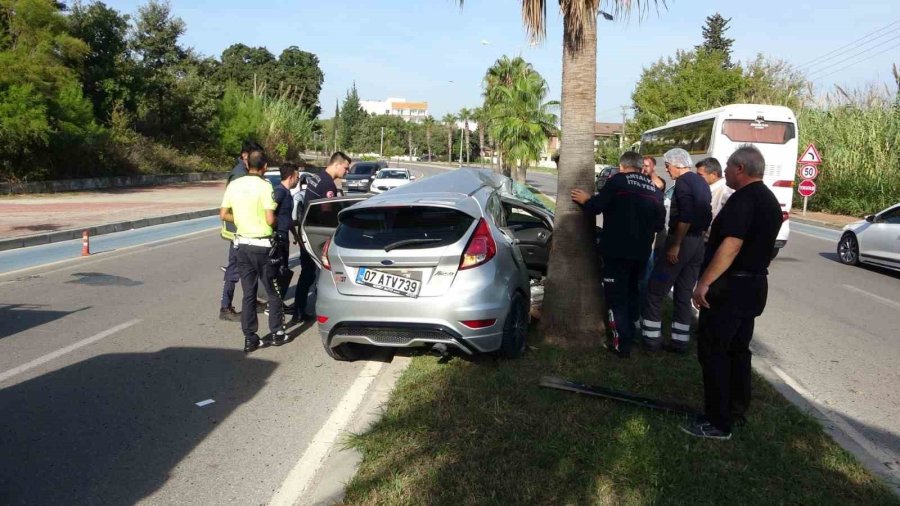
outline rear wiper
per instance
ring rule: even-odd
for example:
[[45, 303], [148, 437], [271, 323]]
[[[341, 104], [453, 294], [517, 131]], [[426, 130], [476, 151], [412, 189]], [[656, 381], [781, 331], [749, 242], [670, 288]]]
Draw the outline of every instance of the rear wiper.
[[409, 239], [397, 241], [393, 243], [389, 244], [384, 247], [384, 251], [388, 252], [394, 249], [410, 245], [431, 243], [443, 241], [441, 238], [415, 238], [413, 239]]

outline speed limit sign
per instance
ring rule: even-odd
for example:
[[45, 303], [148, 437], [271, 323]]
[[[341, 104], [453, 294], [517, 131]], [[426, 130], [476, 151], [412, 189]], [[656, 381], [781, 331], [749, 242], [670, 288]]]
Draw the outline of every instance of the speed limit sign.
[[800, 170], [800, 178], [807, 180], [812, 180], [816, 178], [818, 174], [818, 170], [816, 166], [812, 165], [803, 165]]

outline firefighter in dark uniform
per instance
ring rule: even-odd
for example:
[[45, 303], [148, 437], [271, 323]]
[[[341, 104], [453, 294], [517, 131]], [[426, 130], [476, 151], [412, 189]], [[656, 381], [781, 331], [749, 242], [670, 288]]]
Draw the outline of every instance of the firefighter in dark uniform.
[[593, 215], [603, 214], [603, 237], [601, 247], [603, 284], [608, 312], [609, 327], [612, 335], [612, 345], [607, 348], [621, 358], [629, 358], [636, 324], [640, 314], [640, 302], [638, 296], [638, 285], [645, 269], [655, 234], [663, 228], [665, 219], [663, 195], [653, 184], [650, 178], [642, 174], [642, 157], [637, 153], [629, 150], [619, 158], [619, 172], [611, 177], [596, 195], [590, 197], [585, 191], [575, 189], [571, 193], [572, 200], [581, 205], [584, 211]]
[[[220, 209], [221, 220], [232, 222], [236, 225], [235, 239], [238, 271], [240, 275], [243, 297], [241, 324], [244, 337], [244, 352], [250, 352], [258, 348], [261, 343], [279, 345], [287, 341], [283, 326], [283, 314], [282, 301], [277, 295], [273, 280], [270, 255], [273, 245], [276, 206], [272, 184], [263, 177], [267, 164], [266, 156], [262, 151], [254, 150], [248, 156], [248, 175], [232, 181], [227, 187]], [[261, 280], [268, 297], [268, 319], [270, 333], [262, 339], [256, 334], [258, 327], [257, 314], [255, 310], [257, 287]]]
[[733, 425], [744, 423], [751, 396], [751, 354], [749, 347], [753, 334], [755, 317], [761, 315], [766, 305], [768, 268], [776, 239], [782, 223], [781, 206], [773, 193], [763, 182], [765, 159], [757, 148], [749, 145], [741, 147], [731, 155], [726, 165], [725, 176], [727, 186], [735, 190], [712, 224], [702, 274], [693, 293], [693, 303], [700, 309], [698, 333], [698, 356], [702, 369], [704, 392], [704, 415], [682, 428], [685, 432], [698, 437], [717, 439], [730, 439]]

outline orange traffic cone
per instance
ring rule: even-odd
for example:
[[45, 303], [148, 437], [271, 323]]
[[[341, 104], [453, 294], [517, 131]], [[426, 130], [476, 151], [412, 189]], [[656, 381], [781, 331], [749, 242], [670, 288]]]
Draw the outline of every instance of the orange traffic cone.
[[88, 230], [84, 230], [82, 236], [83, 247], [82, 248], [82, 256], [90, 256], [89, 234]]

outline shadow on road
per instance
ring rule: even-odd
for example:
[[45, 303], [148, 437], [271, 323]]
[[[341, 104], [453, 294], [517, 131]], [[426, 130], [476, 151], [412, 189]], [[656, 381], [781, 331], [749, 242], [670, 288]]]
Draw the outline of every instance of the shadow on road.
[[84, 307], [73, 311], [61, 311], [45, 310], [46, 305], [34, 304], [0, 304], [0, 339], [37, 327], [75, 313], [87, 310], [91, 308], [91, 306]]
[[[876, 273], [893, 277], [900, 280], [900, 271], [897, 271], [869, 264], [863, 263], [854, 267], [857, 268], [864, 269]], [[840, 263], [838, 255], [832, 252], [820, 252], [818, 255], [824, 259]], [[852, 266], [846, 266], [849, 268], [855, 268]]]
[[[133, 504], [153, 493], [166, 483], [174, 468], [202, 441], [238, 407], [256, 395], [277, 366], [274, 362], [250, 358], [238, 351], [194, 348], [169, 348], [158, 352], [102, 355], [0, 390], [0, 449], [0, 504]], [[213, 398], [215, 403], [199, 408], [194, 403]]]

